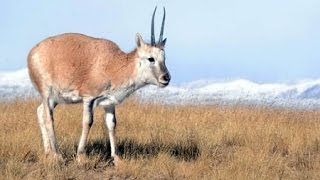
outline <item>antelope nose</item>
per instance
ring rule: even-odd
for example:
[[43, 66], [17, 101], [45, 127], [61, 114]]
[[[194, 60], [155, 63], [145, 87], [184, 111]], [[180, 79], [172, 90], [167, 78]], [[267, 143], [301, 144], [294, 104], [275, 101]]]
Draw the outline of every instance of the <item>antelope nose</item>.
[[167, 74], [162, 75], [160, 79], [164, 81], [165, 82], [169, 83], [169, 82], [171, 79], [171, 77], [169, 73], [165, 73]]

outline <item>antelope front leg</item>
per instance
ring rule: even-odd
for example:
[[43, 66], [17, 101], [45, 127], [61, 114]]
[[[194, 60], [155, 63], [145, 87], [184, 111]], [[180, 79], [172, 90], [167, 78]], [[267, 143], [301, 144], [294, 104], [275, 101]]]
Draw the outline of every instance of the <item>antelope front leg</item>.
[[93, 123], [93, 104], [92, 100], [84, 100], [83, 107], [83, 127], [81, 136], [77, 151], [78, 161], [81, 161], [81, 159], [83, 156], [85, 152], [85, 148], [86, 144], [90, 129]]
[[110, 145], [111, 149], [111, 156], [114, 160], [114, 162], [116, 165], [119, 160], [120, 160], [117, 154], [118, 154], [117, 148], [116, 145], [116, 138], [115, 134], [116, 122], [115, 110], [115, 106], [107, 106], [109, 107], [104, 107], [105, 111], [105, 122], [109, 132]]

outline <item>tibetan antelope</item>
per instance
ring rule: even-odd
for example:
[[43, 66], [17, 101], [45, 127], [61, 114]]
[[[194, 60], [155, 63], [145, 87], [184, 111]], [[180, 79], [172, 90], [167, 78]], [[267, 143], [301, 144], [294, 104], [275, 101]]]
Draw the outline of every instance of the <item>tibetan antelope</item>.
[[165, 18], [165, 8], [158, 42], [156, 42], [154, 34], [154, 20], [156, 9], [155, 7], [153, 14], [151, 24], [151, 43], [146, 43], [142, 38], [138, 32], [136, 36], [136, 48], [132, 51], [128, 53], [123, 52], [115, 43], [110, 40], [90, 37], [82, 34], [71, 33], [63, 34], [47, 38], [35, 46], [30, 52], [28, 56], [28, 67], [30, 79], [42, 98], [42, 103], [37, 109], [38, 121], [42, 136], [45, 153], [50, 154], [54, 157], [61, 157], [57, 151], [56, 140], [54, 130], [54, 121], [53, 116], [54, 108], [60, 103], [83, 103], [83, 119], [82, 123], [83, 127], [77, 151], [78, 158], [84, 155], [86, 143], [90, 129], [93, 123], [93, 114], [95, 107], [99, 105], [103, 107], [105, 111], [105, 122], [109, 132], [111, 151], [111, 155], [115, 162], [118, 160], [116, 143], [115, 129], [116, 125], [115, 106], [122, 101], [136, 90], [149, 84], [156, 85], [160, 87], [164, 87], [168, 85], [171, 77], [165, 63], [165, 52], [164, 50], [166, 41], [163, 37]]

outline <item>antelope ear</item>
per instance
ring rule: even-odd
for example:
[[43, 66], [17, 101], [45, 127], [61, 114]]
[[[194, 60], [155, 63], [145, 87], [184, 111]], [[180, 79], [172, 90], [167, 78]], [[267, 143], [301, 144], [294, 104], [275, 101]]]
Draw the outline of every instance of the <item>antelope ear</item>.
[[159, 45], [164, 48], [167, 40], [167, 39], [166, 37], [163, 41], [162, 39], [162, 43], [161, 41]]
[[136, 36], [136, 44], [138, 48], [140, 48], [145, 46], [145, 42], [144, 41], [139, 33], [137, 33]]

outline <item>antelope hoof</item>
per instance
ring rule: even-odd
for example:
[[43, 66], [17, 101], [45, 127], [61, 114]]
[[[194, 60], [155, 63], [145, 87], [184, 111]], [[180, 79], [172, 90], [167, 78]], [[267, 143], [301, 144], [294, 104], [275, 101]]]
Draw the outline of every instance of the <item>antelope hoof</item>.
[[116, 155], [112, 157], [111, 163], [115, 166], [116, 166], [116, 167], [121, 165], [122, 161], [120, 157]]
[[82, 154], [77, 154], [77, 159], [78, 163], [82, 164], [86, 162], [88, 158], [87, 157], [84, 153], [80, 153]]
[[64, 160], [61, 154], [56, 153], [52, 152], [51, 152], [47, 154], [46, 157], [49, 161], [56, 162], [64, 162]]

